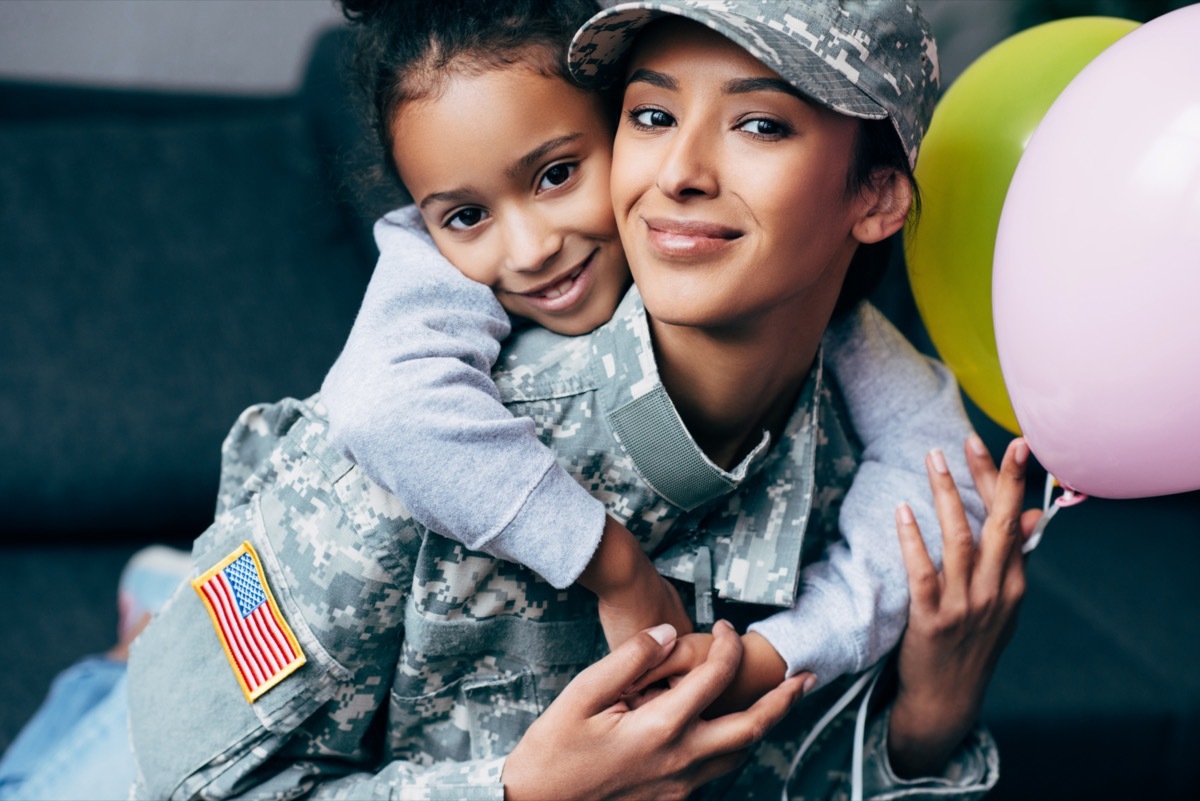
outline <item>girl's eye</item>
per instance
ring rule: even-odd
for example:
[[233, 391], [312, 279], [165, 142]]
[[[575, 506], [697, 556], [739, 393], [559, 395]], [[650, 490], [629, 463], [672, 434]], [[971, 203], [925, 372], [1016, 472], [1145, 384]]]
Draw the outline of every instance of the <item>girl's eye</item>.
[[738, 126], [737, 130], [741, 130], [758, 137], [767, 138], [781, 138], [791, 132], [788, 126], [778, 121], [767, 118], [754, 118], [747, 121]]
[[674, 124], [675, 120], [671, 115], [666, 112], [659, 109], [644, 109], [630, 111], [628, 116], [633, 124], [638, 127], [646, 129], [653, 128], [669, 127]]
[[485, 219], [485, 214], [484, 210], [476, 207], [469, 207], [460, 210], [453, 214], [445, 223], [445, 227], [452, 230], [463, 231], [468, 230], [477, 225]]
[[565, 184], [574, 174], [578, 168], [578, 164], [568, 163], [562, 163], [551, 166], [544, 172], [539, 181], [537, 189], [539, 192], [548, 190]]

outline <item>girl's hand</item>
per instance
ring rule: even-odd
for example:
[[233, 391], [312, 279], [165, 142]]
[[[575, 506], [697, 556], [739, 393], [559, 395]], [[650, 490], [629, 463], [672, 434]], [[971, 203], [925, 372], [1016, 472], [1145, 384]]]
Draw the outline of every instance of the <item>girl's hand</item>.
[[531, 727], [506, 760], [503, 775], [506, 798], [512, 801], [591, 799], [684, 799], [696, 788], [736, 767], [743, 760], [745, 750], [759, 741], [785, 715], [801, 690], [798, 677], [784, 682], [745, 711], [706, 721], [700, 716], [733, 680], [742, 657], [741, 639], [726, 621], [715, 625], [709, 657], [679, 681], [635, 709], [621, 698], [634, 682], [665, 659], [675, 644], [673, 628], [664, 625], [639, 634], [581, 673]]
[[[702, 715], [707, 719], [746, 709], [784, 680], [787, 665], [766, 639], [753, 631], [742, 636], [743, 656], [736, 675], [726, 689]], [[713, 634], [696, 633], [680, 637], [674, 649], [664, 662], [644, 675], [631, 689], [631, 693], [638, 693], [664, 680], [673, 687], [683, 676], [705, 662], [713, 642]], [[802, 692], [806, 692], [816, 680], [810, 673], [797, 674], [802, 682]], [[633, 698], [630, 702], [640, 706], [639, 699]]]
[[1015, 629], [1018, 607], [1026, 586], [1021, 546], [1042, 513], [1036, 510], [1021, 511], [1029, 449], [1023, 438], [1010, 443], [998, 472], [980, 438], [973, 436], [967, 442], [967, 460], [976, 485], [988, 511], [978, 548], [969, 529], [956, 486], [939, 451], [930, 452], [925, 461], [943, 537], [944, 565], [941, 573], [934, 568], [910, 509], [903, 504], [897, 510], [897, 526], [911, 594], [909, 623], [899, 651], [897, 696], [890, 716], [889, 759], [898, 776], [940, 775], [946, 760], [976, 723], [988, 683], [1000, 655]]

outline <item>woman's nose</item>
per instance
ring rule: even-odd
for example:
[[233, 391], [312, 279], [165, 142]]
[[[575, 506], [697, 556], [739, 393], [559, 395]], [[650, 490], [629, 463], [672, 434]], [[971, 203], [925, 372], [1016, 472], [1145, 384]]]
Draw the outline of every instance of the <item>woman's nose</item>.
[[672, 199], [683, 201], [690, 197], [712, 197], [718, 194], [720, 184], [716, 170], [717, 159], [716, 144], [711, 133], [695, 128], [688, 128], [681, 125], [672, 137], [658, 171], [656, 183], [661, 192]]

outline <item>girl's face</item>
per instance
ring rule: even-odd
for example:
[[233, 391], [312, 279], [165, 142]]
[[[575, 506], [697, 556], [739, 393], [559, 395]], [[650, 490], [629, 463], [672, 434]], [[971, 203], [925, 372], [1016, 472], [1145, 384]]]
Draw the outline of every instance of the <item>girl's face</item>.
[[742, 48], [703, 26], [682, 19], [654, 23], [640, 37], [631, 56], [622, 113], [613, 152], [612, 199], [629, 261], [647, 309], [661, 323], [709, 328], [736, 326], [762, 319], [773, 312], [793, 314], [792, 302], [815, 296], [836, 298], [856, 246], [855, 224], [867, 211], [867, 201], [847, 192], [847, 180], [859, 122], [809, 102]]
[[612, 211], [609, 184], [611, 161], [611, 127], [599, 97], [574, 87], [561, 78], [544, 76], [530, 67], [518, 66], [450, 77], [439, 95], [403, 104], [393, 122], [394, 158], [440, 252], [466, 276], [490, 287], [506, 310], [557, 332], [574, 335], [589, 331], [610, 319], [628, 283], [628, 272]]

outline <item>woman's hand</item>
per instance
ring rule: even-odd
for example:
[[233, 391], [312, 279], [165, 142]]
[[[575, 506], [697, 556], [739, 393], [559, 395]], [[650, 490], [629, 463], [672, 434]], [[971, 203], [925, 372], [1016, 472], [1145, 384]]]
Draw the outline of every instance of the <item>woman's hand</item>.
[[967, 523], [959, 495], [942, 453], [934, 450], [925, 460], [943, 538], [943, 570], [939, 573], [932, 563], [910, 509], [903, 505], [897, 509], [897, 525], [911, 593], [909, 623], [899, 651], [897, 696], [890, 716], [889, 759], [898, 776], [940, 775], [946, 760], [976, 723], [988, 683], [1000, 655], [1015, 629], [1018, 606], [1026, 588], [1021, 547], [1042, 512], [1034, 510], [1021, 511], [1029, 449], [1023, 438], [1010, 443], [998, 472], [981, 440], [974, 435], [967, 441], [967, 461], [988, 513], [977, 548]]
[[726, 621], [716, 623], [707, 659], [670, 688], [660, 692], [634, 709], [621, 697], [643, 675], [667, 658], [676, 642], [673, 627], [665, 625], [638, 634], [577, 676], [533, 725], [506, 760], [503, 775], [506, 798], [512, 801], [588, 799], [684, 799], [696, 788], [738, 766], [746, 749], [758, 742], [785, 715], [800, 692], [799, 676], [782, 683], [745, 711], [706, 721], [700, 716], [734, 679], [742, 657], [741, 639]]

